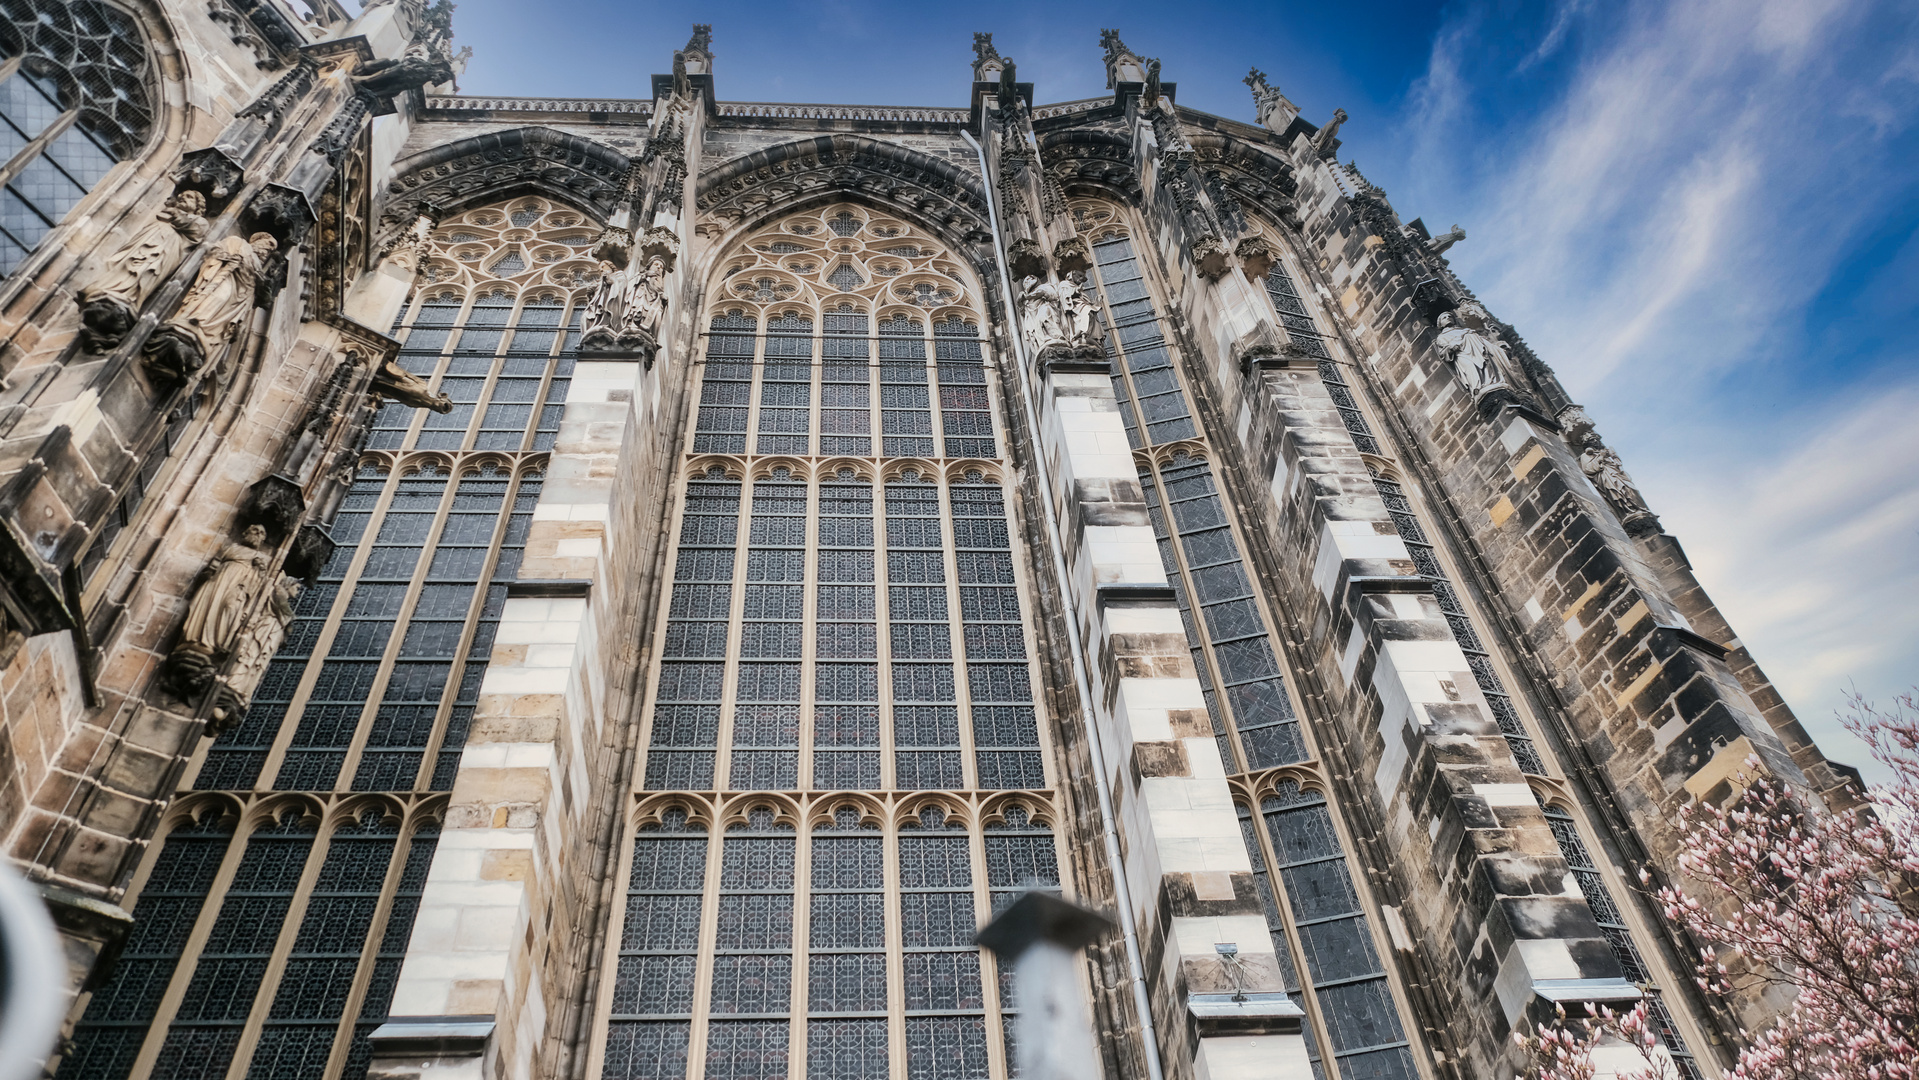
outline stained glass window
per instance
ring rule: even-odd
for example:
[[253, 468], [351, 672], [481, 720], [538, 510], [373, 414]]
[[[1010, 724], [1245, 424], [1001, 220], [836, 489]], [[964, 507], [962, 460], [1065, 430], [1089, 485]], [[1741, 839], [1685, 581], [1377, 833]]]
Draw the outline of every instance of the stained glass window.
[[1124, 370], [1115, 372], [1114, 383], [1129, 436], [1135, 446], [1166, 443], [1193, 437], [1197, 433], [1153, 300], [1131, 240], [1115, 231], [1095, 240], [1093, 250], [1100, 291], [1107, 304], [1108, 322]]
[[134, 18], [117, 7], [99, 0], [30, 0], [0, 9], [0, 183], [0, 277], [12, 274], [116, 163], [136, 155], [148, 142], [155, 122], [155, 79], [145, 40]]

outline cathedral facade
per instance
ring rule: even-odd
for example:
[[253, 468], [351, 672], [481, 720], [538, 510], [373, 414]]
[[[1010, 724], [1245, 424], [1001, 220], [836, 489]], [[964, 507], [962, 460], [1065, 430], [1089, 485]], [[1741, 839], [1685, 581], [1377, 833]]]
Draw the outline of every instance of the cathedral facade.
[[0, 829], [67, 946], [71, 1008], [48, 1074], [64, 1078], [1005, 1078], [1019, 1074], [1018, 980], [974, 935], [1026, 892], [1052, 893], [1113, 920], [1072, 966], [1098, 1053], [1083, 1074], [1120, 1078], [1459, 1080], [1512, 1074], [1514, 1039], [1567, 1002], [1648, 1003], [1679, 1075], [1712, 1078], [1780, 1001], [1703, 995], [1690, 976], [1698, 949], [1648, 903], [1640, 883], [1677, 880], [1678, 810], [1735, 795], [1748, 759], [1810, 798], [1842, 803], [1849, 771], [1826, 761], [1692, 576], [1686, 558], [1553, 372], [1448, 269], [1461, 229], [1434, 234], [1338, 157], [1341, 112], [1316, 125], [1255, 70], [1249, 121], [1184, 109], [1158, 64], [1104, 31], [1107, 96], [1048, 105], [979, 34], [968, 102], [917, 108], [728, 102], [704, 25], [633, 100], [489, 98], [458, 95], [451, 4], [374, 0], [355, 16], [331, 0], [4, 0], [0, 62], [0, 374]]

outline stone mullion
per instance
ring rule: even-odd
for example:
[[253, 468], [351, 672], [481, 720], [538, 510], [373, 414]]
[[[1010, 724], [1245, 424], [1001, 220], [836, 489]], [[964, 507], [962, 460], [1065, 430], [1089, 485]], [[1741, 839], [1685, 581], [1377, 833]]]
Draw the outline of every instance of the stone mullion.
[[[413, 790], [429, 790], [453, 709], [468, 668], [476, 663], [485, 664], [490, 661], [471, 657], [471, 650], [490, 587], [523, 478], [521, 469], [523, 454], [508, 454], [511, 478], [496, 517], [495, 526], [486, 557], [482, 563], [457, 647], [425, 746]], [[396, 626], [404, 639], [404, 630], [410, 627], [411, 615], [409, 610], [407, 621]], [[456, 495], [459, 479], [456, 475], [450, 485]]]
[[[480, 284], [466, 288], [462, 304], [449, 329], [447, 340], [442, 346], [433, 371], [427, 378], [432, 392], [441, 392], [441, 386], [450, 375], [451, 364], [460, 342], [467, 332], [468, 323], [480, 293]], [[399, 449], [394, 451], [396, 455], [414, 450], [426, 422], [427, 411], [415, 408], [402, 435]], [[407, 314], [417, 322], [420, 301], [417, 295]]]
[[[331, 610], [307, 657], [306, 663], [272, 743], [254, 781], [254, 790], [271, 790], [302, 720], [312, 691], [341, 625], [348, 602], [358, 584], [401, 479], [401, 471], [396, 467], [388, 470], [383, 489], [362, 531], [359, 543], [340, 581]], [[202, 749], [201, 761], [204, 768], [206, 751]], [[213, 746], [212, 740], [206, 740], [206, 746]]]
[[810, 873], [813, 835], [817, 826], [818, 796], [802, 794], [799, 798], [800, 812], [795, 831], [794, 883], [792, 917], [792, 980], [789, 986], [790, 1007], [787, 1068], [789, 1080], [806, 1080], [809, 998], [810, 993], [811, 917], [812, 884]]
[[[981, 948], [979, 962], [982, 997], [982, 1017], [990, 1076], [1012, 1077], [1012, 1070], [1006, 1059], [996, 970], [989, 950]], [[975, 926], [984, 928], [993, 919], [992, 898], [985, 854], [979, 793], [961, 797], [967, 821], [966, 832], [975, 905]]]
[[881, 832], [883, 851], [883, 905], [886, 913], [884, 939], [886, 944], [888, 1057], [890, 1078], [906, 1076], [907, 1058], [905, 1027], [905, 988], [904, 961], [905, 953], [899, 844], [897, 813], [899, 796], [890, 797], [880, 796], [884, 814]]
[[953, 505], [951, 477], [942, 475], [934, 477], [938, 491], [942, 541], [942, 563], [947, 579], [947, 597], [953, 632], [951, 636], [957, 715], [965, 718], [965, 722], [957, 725], [961, 760], [961, 787], [968, 791], [978, 790], [979, 784], [976, 737], [973, 728], [973, 705], [971, 695], [970, 662], [964, 638], [964, 616], [960, 594], [961, 584], [957, 570], [958, 538]]
[[938, 344], [934, 334], [934, 324], [929, 312], [926, 320], [921, 344], [924, 350], [926, 379], [929, 404], [928, 415], [933, 451], [929, 458], [935, 461], [943, 461], [949, 457], [946, 451], [943, 405], [941, 399], [938, 366]]
[[309, 847], [305, 865], [283, 919], [280, 932], [256, 991], [253, 1005], [247, 1017], [227, 1070], [227, 1080], [245, 1080], [266, 1021], [278, 992], [279, 986], [322, 867], [340, 822], [337, 817], [329, 824], [325, 819], [338, 807], [326, 804], [321, 810], [323, 825]]
[[[332, 791], [352, 791], [353, 778], [379, 712], [409, 624], [451, 509], [461, 478], [460, 454], [449, 454], [454, 460], [438, 507], [398, 610], [394, 615], [393, 631], [389, 636], [359, 721], [349, 743]], [[450, 678], [442, 693], [442, 710], [449, 693], [457, 693], [457, 682]], [[429, 768], [430, 759], [423, 759], [422, 769]], [[440, 723], [440, 717], [436, 717], [435, 727]]]
[[749, 467], [742, 473], [738, 532], [729, 608], [729, 643], [723, 669], [718, 723], [715, 738], [713, 786], [715, 791], [729, 791], [734, 724], [734, 713], [737, 703], [737, 686], [744, 631], [744, 611], [748, 560], [746, 554], [751, 549], [751, 526], [755, 484], [753, 470]]
[[721, 871], [728, 816], [733, 802], [752, 797], [743, 795], [732, 798], [717, 794], [710, 804], [709, 839], [701, 905], [701, 923], [695, 957], [693, 1002], [690, 1013], [687, 1061], [688, 1078], [703, 1076], [707, 1043], [707, 1033], [711, 1012], [711, 992], [715, 966]]
[[806, 518], [803, 524], [803, 536], [809, 539], [803, 551], [799, 697], [797, 712], [797, 741], [795, 789], [804, 790], [816, 789], [813, 761], [815, 751], [814, 724], [817, 711], [818, 619], [819, 561], [822, 544], [819, 532], [824, 523], [821, 507], [824, 477], [816, 475], [806, 479]]
[[897, 753], [894, 714], [897, 703], [893, 692], [891, 634], [892, 628], [890, 558], [891, 549], [887, 532], [888, 507], [884, 469], [876, 469], [873, 479], [874, 561], [874, 614], [876, 633], [876, 661], [879, 692], [876, 713], [878, 718], [879, 786], [882, 790], [895, 790], [899, 787], [895, 757]]

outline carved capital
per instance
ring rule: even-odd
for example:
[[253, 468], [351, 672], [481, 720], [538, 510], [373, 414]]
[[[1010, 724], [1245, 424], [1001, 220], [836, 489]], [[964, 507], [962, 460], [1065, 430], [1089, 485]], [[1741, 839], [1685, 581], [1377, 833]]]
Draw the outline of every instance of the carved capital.
[[1090, 251], [1084, 239], [1076, 235], [1063, 240], [1054, 247], [1053, 254], [1054, 263], [1062, 275], [1077, 271], [1082, 273], [1091, 270], [1093, 262]]

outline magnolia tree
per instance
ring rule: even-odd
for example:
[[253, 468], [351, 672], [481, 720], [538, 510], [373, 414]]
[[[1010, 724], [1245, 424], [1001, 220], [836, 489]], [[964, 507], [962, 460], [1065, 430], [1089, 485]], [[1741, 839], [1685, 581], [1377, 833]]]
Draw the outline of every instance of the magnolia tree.
[[[1678, 863], [1690, 880], [1688, 889], [1667, 886], [1653, 893], [1664, 914], [1704, 943], [1697, 981], [1708, 993], [1791, 997], [1790, 1009], [1763, 1030], [1742, 1033], [1744, 1045], [1731, 1075], [1746, 1080], [1919, 1080], [1919, 907], [1913, 891], [1919, 884], [1919, 694], [1907, 693], [1889, 709], [1878, 709], [1855, 693], [1843, 721], [1892, 772], [1892, 780], [1870, 793], [1877, 812], [1807, 812], [1785, 786], [1753, 773], [1741, 798], [1727, 809], [1705, 804], [1682, 811], [1683, 847]], [[1663, 1080], [1677, 1075], [1643, 1003], [1629, 1012], [1567, 1018], [1528, 1037], [1515, 1036], [1528, 1053], [1531, 1080], [1584, 1080], [1614, 1072], [1624, 1080]], [[1729, 899], [1709, 906], [1695, 898], [1702, 895]]]

